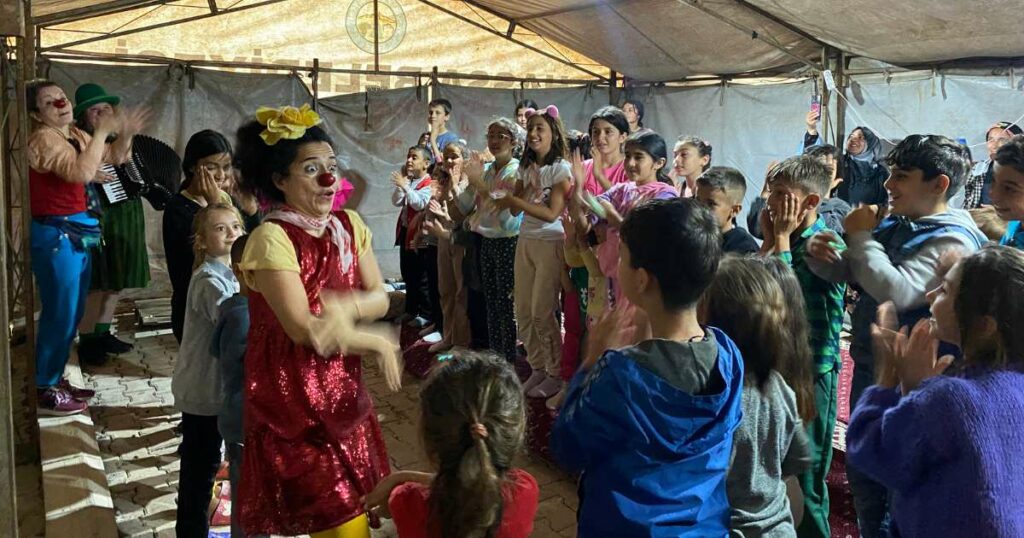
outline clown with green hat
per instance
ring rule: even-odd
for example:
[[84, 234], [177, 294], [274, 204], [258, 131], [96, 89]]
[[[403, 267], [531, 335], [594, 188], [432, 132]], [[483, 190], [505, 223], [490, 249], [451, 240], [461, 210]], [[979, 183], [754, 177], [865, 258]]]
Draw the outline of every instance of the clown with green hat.
[[[145, 239], [145, 217], [140, 197], [136, 193], [123, 201], [111, 203], [101, 197], [99, 218], [103, 239], [102, 247], [91, 251], [92, 279], [84, 314], [79, 325], [79, 357], [85, 362], [95, 364], [104, 362], [109, 354], [119, 354], [132, 350], [132, 345], [117, 338], [110, 331], [120, 292], [125, 289], [146, 288], [150, 281], [149, 263]], [[92, 135], [103, 116], [118, 113], [114, 108], [121, 103], [121, 98], [110, 94], [99, 84], [87, 83], [76, 88], [73, 112], [77, 127]], [[125, 165], [113, 167], [115, 179], [124, 184], [129, 181]]]
[[87, 83], [78, 87], [75, 93], [75, 105], [73, 111], [73, 116], [77, 119], [87, 110], [93, 106], [100, 103], [107, 103], [113, 107], [118, 105], [121, 101], [120, 97], [107, 94], [106, 90], [100, 85], [92, 83]]

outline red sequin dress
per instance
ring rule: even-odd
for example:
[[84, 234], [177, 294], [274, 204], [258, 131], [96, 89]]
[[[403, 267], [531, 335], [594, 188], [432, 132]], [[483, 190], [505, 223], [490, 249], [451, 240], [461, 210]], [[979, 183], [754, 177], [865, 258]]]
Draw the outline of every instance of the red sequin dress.
[[[245, 443], [239, 499], [242, 525], [247, 534], [297, 535], [334, 528], [364, 513], [360, 499], [390, 472], [385, 446], [370, 396], [362, 381], [361, 362], [359, 356], [320, 356], [311, 348], [297, 345], [289, 338], [262, 294], [252, 291], [249, 300], [251, 322], [245, 364]], [[318, 315], [321, 306], [318, 298], [322, 289], [343, 291], [361, 289], [357, 254], [349, 274], [342, 274], [339, 250], [326, 234], [317, 239], [292, 224], [277, 221], [294, 245], [311, 312]], [[351, 221], [344, 213], [338, 215], [348, 233], [353, 234]]]

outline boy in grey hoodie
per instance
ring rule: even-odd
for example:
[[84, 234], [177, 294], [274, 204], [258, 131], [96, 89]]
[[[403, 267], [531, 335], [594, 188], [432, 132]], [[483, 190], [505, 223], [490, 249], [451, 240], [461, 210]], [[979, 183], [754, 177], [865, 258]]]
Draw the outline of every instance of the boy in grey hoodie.
[[[889, 209], [866, 205], [854, 209], [845, 220], [847, 251], [836, 248], [833, 234], [824, 231], [811, 238], [808, 246], [811, 270], [826, 280], [853, 282], [863, 291], [852, 315], [852, 339], [850, 352], [856, 366], [850, 400], [854, 406], [863, 390], [874, 383], [874, 360], [871, 343], [871, 327], [880, 304], [891, 301], [898, 312], [900, 324], [912, 327], [917, 321], [929, 315], [925, 294], [941, 282], [936, 270], [943, 253], [955, 249], [971, 254], [987, 241], [967, 211], [948, 207], [949, 198], [962, 187], [970, 172], [970, 158], [966, 148], [946, 137], [935, 135], [910, 135], [891, 151], [887, 158], [891, 173], [884, 185], [889, 195]], [[848, 471], [861, 533], [866, 538], [878, 536], [885, 524], [887, 507], [885, 490], [850, 467]]]
[[218, 359], [221, 376], [223, 404], [218, 415], [218, 428], [226, 446], [229, 465], [230, 492], [233, 509], [231, 513], [231, 537], [236, 538], [245, 538], [239, 522], [235, 503], [242, 462], [243, 428], [244, 359], [250, 322], [248, 306], [248, 291], [238, 267], [248, 238], [246, 234], [238, 238], [232, 246], [231, 255], [232, 270], [239, 282], [239, 292], [220, 304], [218, 320], [211, 343], [210, 354]]

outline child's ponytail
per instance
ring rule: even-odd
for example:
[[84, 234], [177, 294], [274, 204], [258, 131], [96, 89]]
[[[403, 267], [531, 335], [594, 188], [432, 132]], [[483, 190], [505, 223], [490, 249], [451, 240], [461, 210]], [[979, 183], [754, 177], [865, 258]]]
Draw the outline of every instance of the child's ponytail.
[[448, 538], [493, 537], [500, 526], [503, 508], [502, 490], [505, 482], [505, 475], [522, 445], [525, 434], [525, 420], [523, 396], [518, 379], [505, 360], [484, 355], [467, 354], [452, 359], [436, 370], [421, 391], [422, 414], [421, 421], [425, 449], [438, 466], [438, 472], [431, 486], [431, 534]]

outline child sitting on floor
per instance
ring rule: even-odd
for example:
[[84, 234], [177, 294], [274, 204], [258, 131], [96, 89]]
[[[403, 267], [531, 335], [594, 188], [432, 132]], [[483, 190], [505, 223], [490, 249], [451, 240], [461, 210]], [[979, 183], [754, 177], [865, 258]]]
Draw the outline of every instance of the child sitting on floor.
[[513, 467], [513, 461], [523, 445], [526, 425], [524, 399], [519, 380], [511, 366], [499, 356], [465, 352], [439, 364], [421, 390], [421, 439], [430, 459], [437, 467], [435, 474], [401, 470], [384, 479], [365, 499], [367, 509], [392, 516], [400, 538], [465, 538], [469, 537], [524, 538], [531, 534], [538, 504], [539, 490], [536, 480], [527, 472]]
[[[743, 418], [734, 436], [734, 446], [727, 484], [727, 490], [731, 508], [731, 536], [796, 536], [793, 510], [802, 511], [802, 500], [798, 506], [790, 506], [788, 489], [801, 490], [795, 477], [809, 466], [811, 454], [793, 385], [803, 394], [812, 393], [810, 372], [811, 356], [802, 301], [793, 309], [777, 279], [759, 258], [726, 257], [722, 262], [717, 274], [701, 300], [700, 307], [703, 322], [717, 326], [732, 337], [741, 351], [745, 365], [746, 379], [743, 391]], [[791, 363], [803, 364], [804, 376], [786, 379], [784, 374], [793, 370]], [[803, 339], [794, 338], [793, 328], [802, 325]], [[701, 179], [698, 179], [698, 199], [702, 190]], [[790, 273], [781, 261], [774, 260]]]
[[[1024, 315], [1024, 304], [1019, 297], [1024, 284], [1024, 252], [1001, 246], [989, 246], [955, 264], [929, 294], [931, 320], [920, 320], [911, 333], [895, 331], [895, 313], [891, 303], [879, 310], [878, 323], [873, 329], [880, 369], [877, 384], [866, 390], [851, 417], [847, 437], [849, 463], [886, 487], [891, 499], [890, 535], [908, 537], [958, 536], [1024, 537], [1024, 480], [1024, 462], [1019, 455], [1024, 438], [1024, 334], [1018, 326]], [[939, 340], [956, 344], [964, 351], [962, 363], [951, 366], [952, 356], [938, 357]]]
[[[721, 256], [721, 236], [713, 216], [694, 199], [673, 199], [648, 201], [631, 210], [620, 228], [621, 245], [618, 272], [623, 290], [631, 302], [647, 313], [653, 338], [622, 349], [615, 348], [633, 337], [635, 328], [626, 327], [620, 311], [612, 311], [590, 332], [588, 358], [569, 386], [566, 399], [551, 433], [551, 453], [564, 470], [581, 472], [578, 536], [725, 536], [729, 527], [729, 504], [726, 493], [726, 478], [735, 430], [741, 418], [743, 361], [733, 341], [723, 331], [698, 324], [696, 303], [715, 275]], [[679, 263], [679, 252], [688, 252], [687, 263]]]
[[755, 239], [747, 230], [736, 226], [736, 219], [741, 211], [746, 190], [746, 179], [740, 171], [730, 167], [716, 166], [707, 170], [697, 179], [696, 198], [714, 214], [722, 232], [723, 253], [750, 254], [757, 252], [759, 247]]

